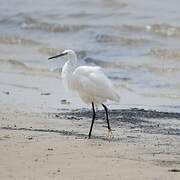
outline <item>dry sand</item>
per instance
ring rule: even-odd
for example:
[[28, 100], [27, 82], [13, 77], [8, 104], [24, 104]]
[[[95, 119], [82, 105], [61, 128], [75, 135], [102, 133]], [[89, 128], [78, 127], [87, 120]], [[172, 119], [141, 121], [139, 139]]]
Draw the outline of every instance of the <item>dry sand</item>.
[[[1, 154], [0, 161], [1, 159], [0, 170], [0, 179], [52, 179], [143, 179], [176, 179], [178, 180], [180, 177], [179, 173], [168, 172], [169, 168], [155, 165], [152, 162], [139, 160], [131, 160], [127, 157], [129, 153], [138, 153], [136, 152], [125, 152], [126, 148], [124, 145], [105, 141], [81, 139], [77, 139], [73, 137], [61, 136], [55, 134], [34, 132], [14, 131], [5, 131], [1, 131]], [[126, 153], [126, 157], [122, 156]]]
[[[91, 119], [87, 117], [83, 117], [78, 118], [74, 115], [69, 116], [55, 113], [61, 113], [70, 112], [75, 109], [81, 110], [84, 106], [77, 96], [66, 92], [63, 88], [60, 80], [53, 76], [48, 76], [34, 75], [33, 72], [28, 73], [11, 73], [4, 71], [0, 71], [0, 95], [1, 99], [0, 106], [0, 179], [5, 180], [15, 179], [20, 180], [33, 179], [31, 180], [48, 179], [75, 179], [79, 180], [90, 179], [96, 179], [149, 180], [176, 180], [180, 180], [180, 172], [172, 172], [180, 170], [180, 136], [172, 131], [169, 135], [164, 133], [150, 132], [144, 131], [146, 126], [142, 128], [131, 126], [125, 121], [119, 126], [112, 125], [114, 135], [114, 139], [110, 140], [104, 138], [106, 131], [105, 122], [101, 119], [96, 121], [93, 131], [93, 136], [91, 140], [86, 138], [89, 130]], [[173, 121], [174, 126], [179, 126], [179, 119]], [[144, 123], [150, 128], [157, 128], [145, 122]], [[63, 99], [67, 99], [70, 103], [64, 103]], [[166, 119], [166, 125], [170, 124]], [[166, 126], [159, 124], [162, 128]]]

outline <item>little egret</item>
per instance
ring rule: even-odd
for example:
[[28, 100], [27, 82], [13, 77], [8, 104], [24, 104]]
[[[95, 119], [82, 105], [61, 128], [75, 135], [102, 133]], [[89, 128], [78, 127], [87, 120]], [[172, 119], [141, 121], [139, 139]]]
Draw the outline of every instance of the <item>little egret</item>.
[[96, 66], [77, 66], [77, 57], [76, 53], [72, 50], [64, 50], [61, 54], [48, 58], [49, 60], [55, 58], [56, 58], [67, 55], [67, 61], [64, 65], [62, 69], [62, 76], [63, 84], [69, 89], [74, 90], [78, 92], [81, 99], [87, 104], [91, 104], [93, 113], [92, 120], [89, 133], [89, 138], [91, 138], [91, 134], [96, 114], [95, 111], [95, 106], [102, 105], [105, 111], [108, 128], [108, 135], [110, 138], [112, 134], [108, 115], [108, 109], [104, 104], [107, 100], [118, 101], [119, 101], [119, 96], [114, 89], [114, 88], [111, 82], [105, 75], [100, 67]]

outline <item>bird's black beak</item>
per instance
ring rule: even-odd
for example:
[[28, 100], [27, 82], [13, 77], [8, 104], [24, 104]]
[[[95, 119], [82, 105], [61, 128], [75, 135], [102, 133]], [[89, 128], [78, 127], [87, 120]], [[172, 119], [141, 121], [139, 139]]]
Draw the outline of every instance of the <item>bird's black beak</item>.
[[62, 52], [61, 54], [54, 56], [48, 58], [48, 60], [49, 60], [63, 56], [67, 54], [67, 52]]

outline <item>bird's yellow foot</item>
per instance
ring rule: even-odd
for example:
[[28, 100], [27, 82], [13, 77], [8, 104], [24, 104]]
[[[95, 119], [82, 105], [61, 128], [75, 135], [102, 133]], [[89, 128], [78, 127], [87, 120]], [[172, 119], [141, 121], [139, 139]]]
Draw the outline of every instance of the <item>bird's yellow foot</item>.
[[112, 139], [113, 137], [113, 135], [111, 129], [108, 129], [108, 134], [106, 135], [107, 139]]

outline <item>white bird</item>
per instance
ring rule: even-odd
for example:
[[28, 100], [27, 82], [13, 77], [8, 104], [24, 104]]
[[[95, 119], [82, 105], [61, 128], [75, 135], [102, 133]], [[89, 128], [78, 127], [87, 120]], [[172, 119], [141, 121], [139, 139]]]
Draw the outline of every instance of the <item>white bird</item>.
[[106, 115], [107, 122], [108, 128], [108, 136], [112, 135], [108, 114], [108, 110], [106, 106], [102, 104], [108, 100], [117, 101], [119, 101], [119, 96], [116, 92], [111, 82], [105, 75], [100, 67], [96, 66], [77, 66], [77, 57], [76, 53], [72, 50], [64, 50], [61, 54], [48, 58], [49, 60], [51, 59], [60, 57], [66, 55], [67, 57], [67, 61], [64, 65], [62, 69], [62, 76], [63, 84], [69, 89], [74, 90], [78, 92], [80, 97], [86, 104], [90, 104], [92, 105], [93, 115], [89, 133], [89, 138], [91, 138], [91, 134], [96, 114], [95, 113], [95, 106], [102, 105], [105, 111]]

